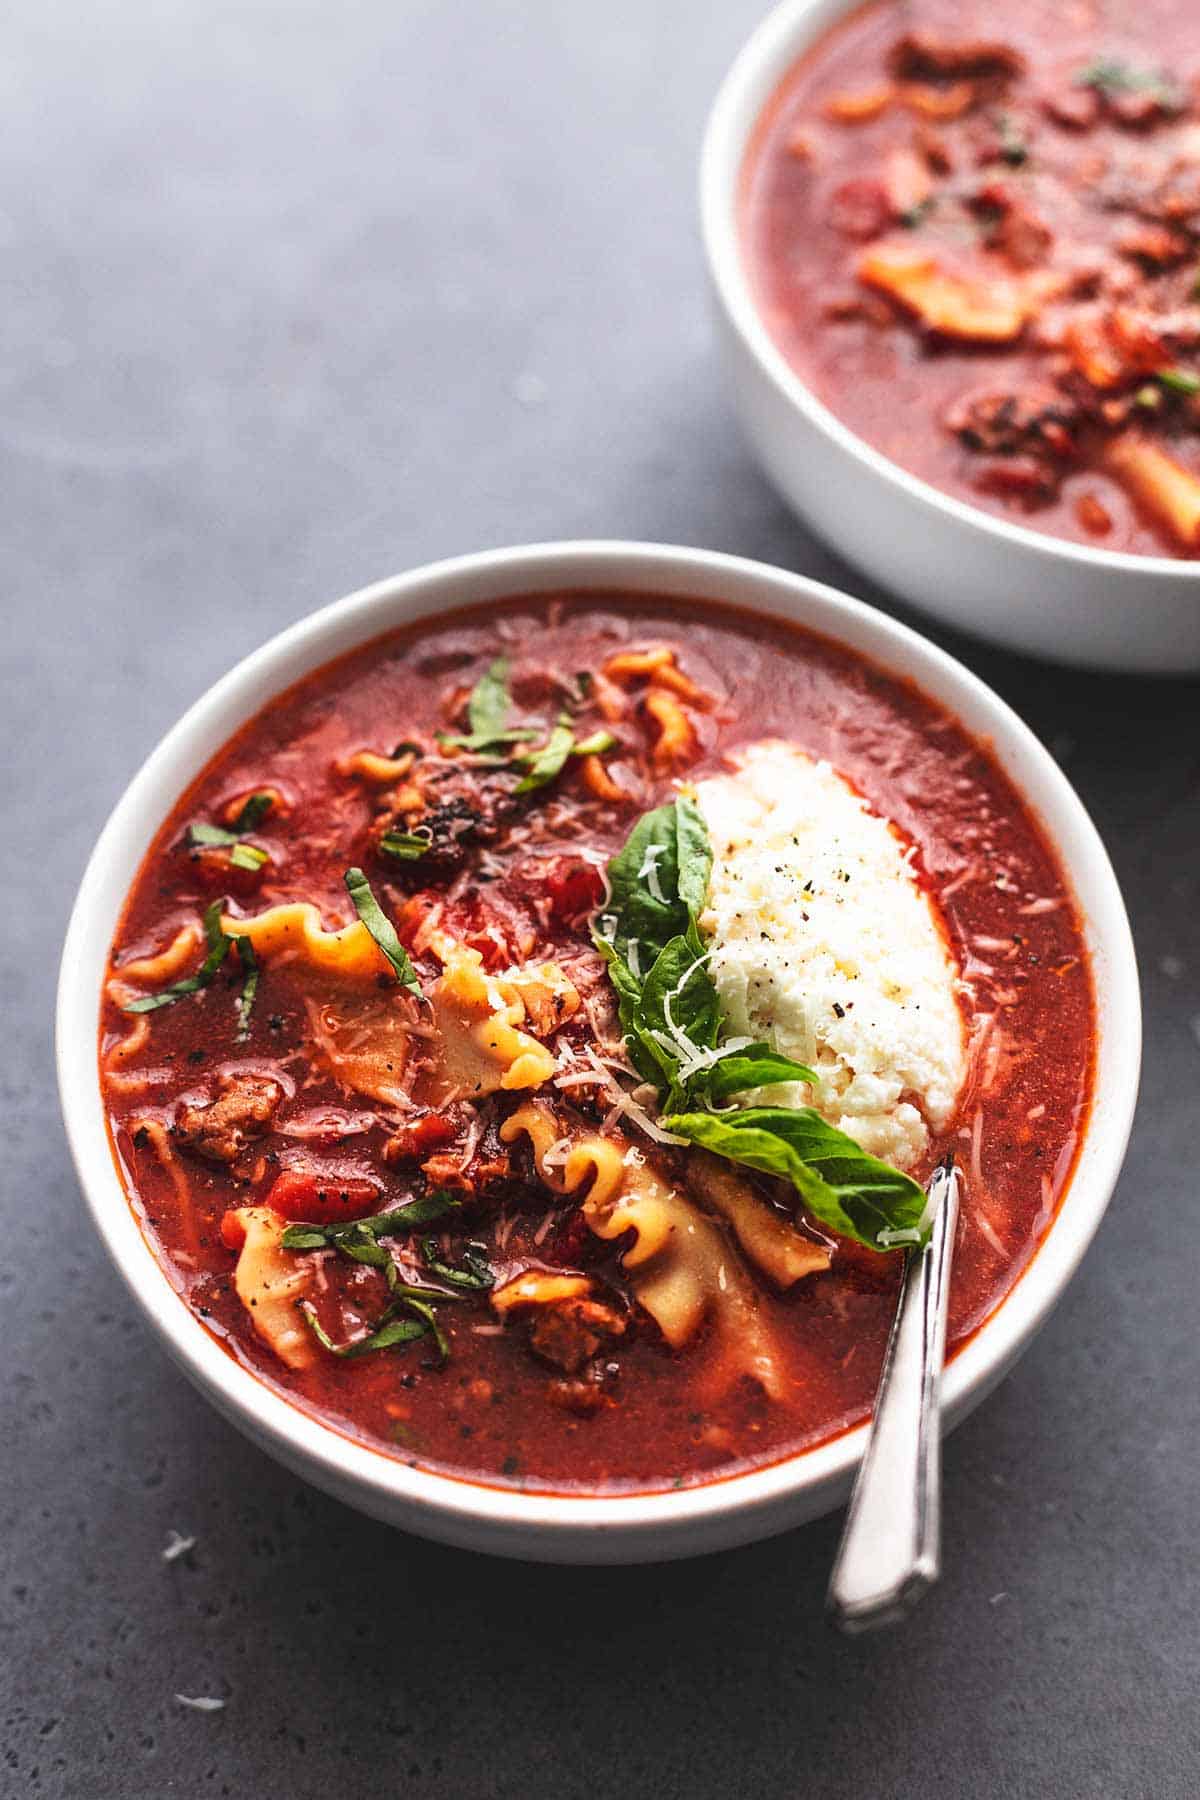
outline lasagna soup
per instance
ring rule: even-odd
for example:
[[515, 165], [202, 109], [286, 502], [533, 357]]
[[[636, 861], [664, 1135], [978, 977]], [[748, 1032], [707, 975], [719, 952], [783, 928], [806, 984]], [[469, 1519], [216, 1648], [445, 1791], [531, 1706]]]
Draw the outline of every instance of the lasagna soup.
[[120, 918], [102, 1004], [100, 1069], [116, 1161], [146, 1237], [181, 1299], [231, 1355], [303, 1411], [414, 1466], [565, 1493], [649, 1490], [702, 1482], [808, 1448], [862, 1419], [872, 1403], [905, 1255], [929, 1233], [925, 1182], [948, 1154], [965, 1178], [949, 1327], [953, 1349], [998, 1305], [1036, 1250], [1069, 1179], [1090, 1092], [1093, 1022], [1090, 968], [1067, 882], [1037, 824], [985, 749], [924, 695], [820, 637], [720, 605], [568, 593], [441, 616], [364, 646], [270, 702], [211, 762], [158, 831]]
[[806, 384], [852, 430], [895, 462], [957, 498], [1061, 537], [1116, 550], [1192, 558], [1200, 545], [1200, 10], [1176, 0], [1011, 0], [1002, 10], [965, 0], [875, 0], [831, 29], [790, 73], [761, 119], [743, 171], [743, 230], [748, 269], [768, 331]]

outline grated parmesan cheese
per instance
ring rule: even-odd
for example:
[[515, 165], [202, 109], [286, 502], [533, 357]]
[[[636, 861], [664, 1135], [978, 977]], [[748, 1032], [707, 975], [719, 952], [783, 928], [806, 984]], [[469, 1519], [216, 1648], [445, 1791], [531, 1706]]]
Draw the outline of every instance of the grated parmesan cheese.
[[911, 847], [826, 763], [815, 763], [795, 745], [769, 740], [738, 753], [734, 771], [699, 783], [697, 795], [713, 844], [714, 866], [701, 928], [710, 946], [710, 968], [729, 1030], [765, 1040], [820, 1075], [820, 1092], [813, 1096], [805, 1083], [782, 1084], [752, 1095], [760, 1104], [811, 1105], [870, 1152], [907, 1169], [925, 1150], [930, 1128], [942, 1129], [953, 1113], [967, 1068], [964, 1022], [956, 996], [962, 978], [931, 902], [913, 874]]

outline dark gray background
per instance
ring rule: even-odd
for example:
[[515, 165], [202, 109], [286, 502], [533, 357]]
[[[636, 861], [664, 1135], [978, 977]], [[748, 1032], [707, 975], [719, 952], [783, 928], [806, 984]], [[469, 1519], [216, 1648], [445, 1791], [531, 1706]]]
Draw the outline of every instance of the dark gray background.
[[[1023, 1364], [947, 1445], [945, 1580], [915, 1620], [895, 1636], [848, 1645], [828, 1635], [819, 1611], [837, 1520], [743, 1552], [657, 1570], [577, 1573], [492, 1563], [389, 1533], [306, 1489], [222, 1424], [152, 1344], [87, 1225], [61, 1134], [51, 1070], [50, 1014], [57, 955], [75, 882], [109, 806], [161, 732], [229, 663], [311, 607], [380, 575], [450, 552], [559, 535], [624, 535], [707, 544], [863, 586], [791, 521], [746, 456], [716, 379], [694, 218], [695, 156], [707, 101], [759, 5], [538, 0], [512, 10], [492, 3], [20, 0], [4, 31], [0, 184], [0, 528], [5, 549], [3, 1059], [4, 1227], [0, 1243], [2, 1734], [5, 1796], [609, 1796], [1179, 1796], [1197, 1793], [1197, 1256], [1194, 1134], [1200, 1053], [1197, 683], [1124, 682], [1044, 669], [930, 628], [1013, 702], [1061, 758], [1102, 828], [1128, 896], [1142, 963], [1149, 1031], [1141, 1110], [1119, 1195], [1080, 1276]], [[170, 1527], [199, 1537], [192, 1559], [167, 1567], [159, 1556]], [[175, 1691], [225, 1696], [222, 1714], [182, 1711]]]

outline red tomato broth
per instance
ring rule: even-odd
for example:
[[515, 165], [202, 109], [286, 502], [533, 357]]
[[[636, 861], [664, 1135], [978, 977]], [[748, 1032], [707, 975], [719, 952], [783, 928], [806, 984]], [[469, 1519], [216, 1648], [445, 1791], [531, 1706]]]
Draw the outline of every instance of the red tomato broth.
[[[1200, 549], [1196, 519], [1174, 530], [1132, 483], [1102, 464], [1115, 438], [1163, 447], [1184, 473], [1189, 508], [1200, 493], [1200, 399], [1157, 383], [1154, 369], [1181, 370], [1189, 387], [1200, 364], [1200, 111], [1193, 88], [1200, 79], [1200, 15], [1171, 0], [1111, 0], [1049, 8], [1039, 0], [1016, 0], [1002, 11], [945, 0], [873, 0], [830, 28], [790, 70], [759, 120], [742, 172], [741, 225], [746, 266], [763, 320], [780, 351], [815, 395], [851, 430], [900, 466], [953, 497], [1041, 532], [1110, 550], [1188, 558]], [[859, 276], [859, 256], [879, 245], [932, 256], [939, 266], [980, 284], [1062, 277], [1066, 290], [1039, 304], [1013, 341], [989, 344], [928, 327], [907, 306]], [[1025, 65], [1018, 73], [977, 81], [978, 99], [958, 117], [926, 118], [897, 97], [874, 115], [843, 123], [827, 111], [842, 96], [869, 96], [894, 78], [894, 46], [913, 30], [960, 48], [976, 40], [1012, 49]], [[1094, 94], [1077, 77], [1103, 59], [1143, 73], [1161, 69], [1165, 44], [1179, 109], [1132, 125], [1114, 116], [1106, 100], [1086, 127], [1064, 123], [1051, 109]], [[1111, 386], [1092, 386], [1062, 334], [1083, 321], [1113, 365]], [[931, 193], [907, 225], [894, 209], [914, 171]], [[944, 104], [956, 77], [893, 83], [922, 89]], [[1161, 265], [1146, 259], [1162, 230], [1173, 236]], [[1114, 319], [1126, 333], [1119, 350], [1104, 336]]]
[[[333, 770], [340, 755], [445, 727], [445, 694], [473, 682], [501, 649], [513, 655], [513, 696], [531, 705], [545, 687], [540, 671], [593, 670], [625, 642], [677, 645], [681, 670], [720, 700], [698, 719], [702, 743], [688, 778], [713, 770], [736, 744], [787, 735], [843, 772], [916, 845], [918, 873], [940, 899], [948, 935], [974, 988], [971, 1023], [993, 1010], [1004, 1024], [975, 1062], [960, 1112], [916, 1174], [952, 1147], [968, 1174], [951, 1301], [950, 1346], [959, 1348], [1010, 1290], [1039, 1244], [1068, 1183], [1091, 1092], [1094, 1013], [1089, 961], [1068, 884], [1037, 823], [987, 751], [925, 695], [824, 639], [768, 618], [709, 604], [590, 595], [516, 601], [420, 624], [351, 653], [270, 702], [203, 771], [158, 833], [134, 883], [114, 943], [114, 968], [160, 948], [211, 899], [212, 886], [180, 841], [191, 820], [219, 817], [229, 798], [274, 785], [289, 805], [253, 834], [273, 857], [257, 895], [238, 903], [250, 914], [281, 898], [315, 900], [330, 928], [351, 918], [342, 872], [361, 861], [392, 918], [424, 883], [417, 863], [389, 878], [369, 857], [370, 792]], [[329, 1188], [341, 1178], [378, 1187], [381, 1206], [421, 1187], [380, 1153], [392, 1130], [370, 1121], [378, 1107], [340, 1089], [310, 1053], [301, 979], [294, 965], [264, 964], [247, 1043], [233, 1044], [238, 972], [150, 1016], [148, 1043], [113, 1075], [109, 1054], [131, 1023], [106, 997], [101, 1030], [102, 1073], [117, 1164], [146, 1237], [177, 1291], [229, 1352], [277, 1391], [338, 1429], [426, 1469], [557, 1492], [644, 1491], [714, 1479], [806, 1449], [848, 1428], [868, 1413], [895, 1303], [900, 1259], [838, 1242], [830, 1270], [804, 1278], [783, 1298], [755, 1277], [759, 1308], [781, 1344], [788, 1391], [774, 1402], [746, 1379], [715, 1399], [704, 1397], [705, 1340], [671, 1351], [645, 1315], [606, 1351], [605, 1404], [585, 1418], [547, 1401], [555, 1371], [531, 1355], [520, 1323], [497, 1330], [485, 1296], [439, 1308], [452, 1356], [440, 1369], [425, 1343], [344, 1362], [327, 1355], [299, 1373], [283, 1366], [259, 1339], [232, 1287], [234, 1258], [220, 1236], [227, 1208], [262, 1203], [281, 1170], [319, 1167]], [[296, 1083], [267, 1134], [229, 1168], [179, 1156], [172, 1174], [134, 1127], [148, 1118], [170, 1130], [181, 1106], [230, 1069], [274, 1072]], [[553, 788], [531, 796], [526, 813], [551, 849], [615, 851], [640, 812], [670, 795], [669, 779], [651, 780], [632, 807], [589, 799], [572, 765]], [[592, 1239], [572, 1207], [543, 1190], [501, 1208], [513, 1221], [504, 1256], [587, 1270], [622, 1291], [617, 1247]], [[489, 849], [500, 875], [482, 888], [488, 905], [537, 908], [538, 887], [521, 866], [529, 844]], [[342, 1126], [324, 1143], [282, 1137], [276, 1128], [325, 1107]], [[582, 949], [588, 927], [583, 920], [541, 931], [533, 958]], [[331, 1258], [327, 1277], [341, 1298], [363, 1296], [379, 1276]], [[498, 1211], [484, 1201], [455, 1234], [489, 1246]], [[986, 1072], [998, 1086], [981, 1103], [981, 1186], [972, 1174], [976, 1092]], [[631, 1131], [651, 1163], [672, 1161]], [[141, 1091], [119, 1086], [146, 1070], [153, 1078]], [[361, 1317], [379, 1312], [379, 1298], [358, 1301]], [[346, 1216], [369, 1204], [356, 1187]]]

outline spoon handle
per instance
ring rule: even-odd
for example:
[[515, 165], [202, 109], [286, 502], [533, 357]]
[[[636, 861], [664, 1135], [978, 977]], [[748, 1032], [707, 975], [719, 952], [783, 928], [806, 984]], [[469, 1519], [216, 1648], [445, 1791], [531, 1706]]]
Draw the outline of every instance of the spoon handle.
[[936, 1210], [928, 1246], [910, 1252], [877, 1392], [873, 1425], [857, 1478], [829, 1586], [827, 1606], [831, 1622], [850, 1634], [889, 1624], [903, 1617], [938, 1577], [940, 1566], [940, 1387], [944, 1355], [950, 1270], [958, 1212], [958, 1176], [951, 1163], [936, 1170], [927, 1190]]

